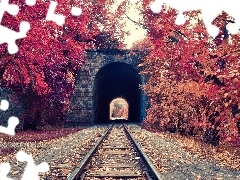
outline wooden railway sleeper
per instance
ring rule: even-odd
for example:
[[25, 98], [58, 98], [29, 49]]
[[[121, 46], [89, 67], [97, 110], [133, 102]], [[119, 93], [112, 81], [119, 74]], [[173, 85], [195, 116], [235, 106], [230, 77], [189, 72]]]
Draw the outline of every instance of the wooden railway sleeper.
[[[110, 128], [106, 132], [98, 143], [98, 144], [94, 146], [95, 149], [90, 151], [88, 154], [80, 164], [78, 168], [71, 174], [67, 180], [78, 180], [98, 178], [104, 178], [125, 179], [129, 180], [133, 178], [135, 179], [142, 180], [146, 179], [153, 180], [161, 180], [162, 178], [148, 158], [123, 124], [121, 126], [125, 133], [121, 133], [120, 129], [118, 124], [114, 130], [113, 128], [113, 123]], [[86, 167], [86, 164], [89, 164], [89, 168]], [[97, 169], [102, 171], [96, 171]], [[94, 171], [89, 170], [93, 169]], [[131, 147], [129, 146], [131, 143]]]

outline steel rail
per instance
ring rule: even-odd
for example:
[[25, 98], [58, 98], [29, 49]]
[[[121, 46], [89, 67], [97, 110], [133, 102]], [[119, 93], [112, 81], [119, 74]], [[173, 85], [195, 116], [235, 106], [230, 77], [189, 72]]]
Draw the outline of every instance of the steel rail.
[[140, 146], [135, 140], [132, 136], [130, 132], [128, 130], [126, 126], [122, 123], [122, 124], [127, 135], [132, 142], [136, 148], [136, 150], [141, 157], [141, 158], [144, 162], [144, 164], [148, 167], [146, 167], [148, 172], [146, 172], [147, 174], [148, 179], [157, 180], [163, 180], [162, 176], [160, 174], [151, 161], [145, 153]]
[[67, 179], [68, 180], [76, 180], [80, 179], [81, 176], [85, 167], [91, 158], [98, 148], [102, 143], [104, 140], [108, 135], [114, 124], [113, 122], [110, 127], [106, 130], [104, 134], [98, 141], [95, 145], [87, 154], [84, 158], [76, 168], [70, 175]]

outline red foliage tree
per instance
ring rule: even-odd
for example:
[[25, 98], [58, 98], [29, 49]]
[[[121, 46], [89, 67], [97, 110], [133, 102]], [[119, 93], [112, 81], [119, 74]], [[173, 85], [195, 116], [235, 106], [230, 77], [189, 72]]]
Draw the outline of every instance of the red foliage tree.
[[[34, 129], [42, 126], [47, 123], [54, 124], [61, 124], [61, 120], [65, 112], [69, 102], [69, 98], [74, 89], [75, 78], [77, 71], [83, 64], [86, 60], [86, 54], [85, 50], [89, 48], [96, 48], [99, 44], [99, 34], [104, 33], [108, 33], [108, 41], [116, 41], [115, 34], [117, 23], [112, 17], [119, 15], [109, 12], [109, 6], [113, 3], [107, 0], [93, 1], [63, 0], [57, 0], [58, 4], [55, 13], [66, 16], [64, 26], [58, 26], [54, 21], [46, 21], [46, 15], [51, 1], [38, 0], [34, 6], [27, 6], [24, 1], [12, 0], [10, 3], [18, 4], [20, 11], [15, 17], [5, 13], [3, 18], [2, 25], [18, 32], [20, 21], [28, 21], [31, 28], [26, 38], [15, 41], [19, 47], [19, 51], [13, 55], [8, 54], [6, 44], [0, 45], [0, 75], [1, 85], [7, 87], [19, 95], [25, 105], [24, 128], [29, 128]], [[71, 15], [71, 8], [74, 6], [82, 8], [82, 13], [79, 17]], [[119, 41], [117, 49], [122, 47], [121, 40], [117, 39]], [[100, 31], [100, 23], [104, 30]], [[103, 37], [100, 41], [105, 41]]]
[[148, 95], [151, 107], [147, 110], [147, 116], [144, 122], [146, 126], [168, 130], [173, 132], [178, 131], [183, 134], [200, 135], [205, 141], [215, 145], [219, 143], [219, 138], [223, 141], [225, 140], [239, 142], [239, 109], [238, 105], [239, 101], [239, 93], [236, 87], [240, 86], [237, 77], [239, 74], [239, 35], [229, 35], [226, 26], [233, 20], [224, 12], [212, 22], [219, 27], [220, 31], [219, 35], [214, 39], [209, 36], [202, 20], [200, 20], [198, 15], [200, 12], [196, 11], [186, 12], [187, 22], [183, 25], [179, 26], [175, 25], [177, 11], [166, 6], [165, 5], [159, 14], [154, 14], [148, 7], [150, 1], [144, 0], [141, 9], [144, 19], [142, 23], [147, 29], [147, 36], [151, 41], [153, 50], [149, 54], [141, 65], [143, 69], [142, 74], [149, 77], [148, 81], [144, 88]]

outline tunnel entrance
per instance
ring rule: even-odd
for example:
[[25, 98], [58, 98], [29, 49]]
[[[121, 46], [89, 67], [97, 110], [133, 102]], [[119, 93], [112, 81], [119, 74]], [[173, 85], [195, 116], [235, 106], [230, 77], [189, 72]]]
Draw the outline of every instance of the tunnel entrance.
[[142, 94], [142, 90], [138, 87], [141, 83], [141, 77], [138, 73], [136, 69], [132, 66], [128, 64], [120, 62], [115, 62], [107, 65], [101, 68], [98, 72], [95, 77], [94, 86], [94, 95], [93, 99], [94, 103], [94, 123], [109, 123], [113, 121], [110, 118], [110, 110], [109, 106], [112, 101], [116, 98], [120, 97], [126, 100], [128, 104], [128, 122], [141, 122], [141, 110], [142, 102], [141, 98]]

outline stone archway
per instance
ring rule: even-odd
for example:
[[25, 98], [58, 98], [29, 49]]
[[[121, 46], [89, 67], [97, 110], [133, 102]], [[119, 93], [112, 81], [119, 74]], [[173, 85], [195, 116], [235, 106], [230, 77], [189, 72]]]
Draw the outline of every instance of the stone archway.
[[[66, 127], [70, 127], [79, 125], [84, 124], [91, 124], [102, 121], [95, 121], [95, 115], [97, 110], [96, 107], [100, 107], [95, 105], [96, 100], [95, 91], [96, 90], [95, 81], [104, 69], [115, 63], [125, 64], [126, 67], [128, 67], [129, 71], [134, 71], [138, 76], [138, 84], [144, 84], [144, 78], [139, 74], [138, 65], [141, 60], [138, 56], [134, 55], [130, 55], [128, 50], [119, 50], [112, 49], [108, 50], [87, 50], [87, 61], [83, 67], [78, 72], [75, 84], [76, 88], [75, 92], [72, 95], [70, 99], [69, 109], [66, 116], [64, 117], [65, 125]], [[140, 95], [139, 106], [139, 117], [138, 118], [140, 122], [145, 116], [145, 107], [146, 102], [144, 92], [141, 90], [139, 90]], [[128, 79], [127, 77], [124, 78]]]

